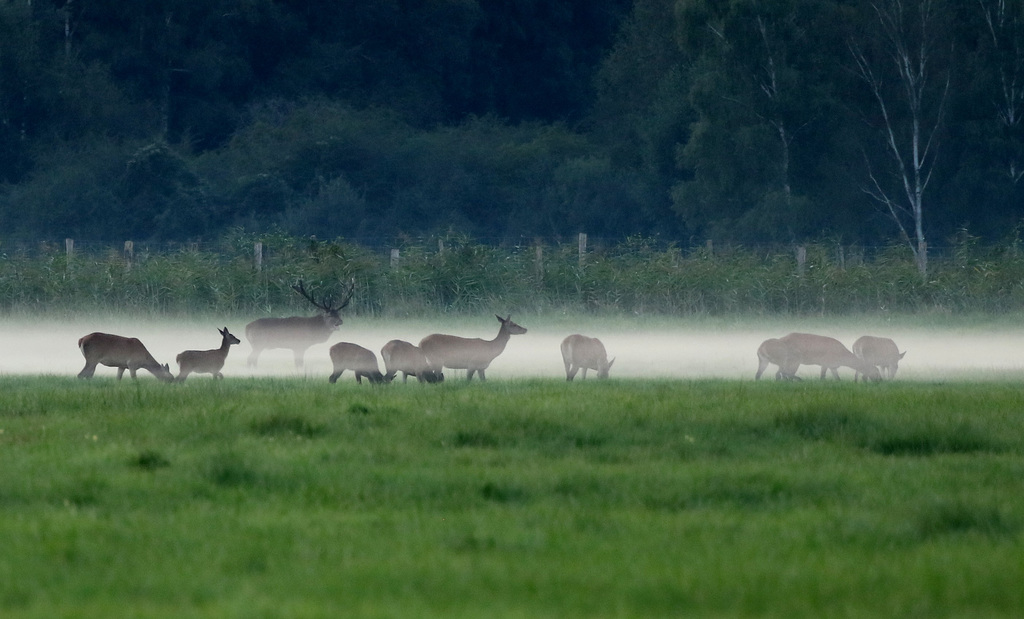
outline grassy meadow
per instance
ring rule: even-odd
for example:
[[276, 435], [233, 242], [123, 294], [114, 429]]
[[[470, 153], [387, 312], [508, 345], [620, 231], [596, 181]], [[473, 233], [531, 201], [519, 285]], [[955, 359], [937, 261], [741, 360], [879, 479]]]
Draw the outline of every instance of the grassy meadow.
[[149, 377], [119, 383], [108, 376], [88, 381], [52, 376], [0, 376], [0, 615], [7, 617], [633, 617], [679, 616], [878, 617], [1019, 616], [1024, 613], [1024, 386], [1010, 382], [777, 383], [773, 381], [636, 379], [566, 383], [558, 378], [493, 379], [485, 383], [357, 385], [351, 380], [257, 377], [161, 384]]

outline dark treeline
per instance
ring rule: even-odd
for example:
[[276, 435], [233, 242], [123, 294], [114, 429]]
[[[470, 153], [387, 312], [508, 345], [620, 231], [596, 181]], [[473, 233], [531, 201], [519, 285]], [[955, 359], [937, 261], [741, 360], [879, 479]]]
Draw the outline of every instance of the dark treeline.
[[0, 0], [0, 239], [191, 240], [217, 238], [229, 229], [331, 238], [412, 237], [452, 232], [478, 237], [568, 237], [583, 230], [597, 236], [651, 235], [686, 242], [706, 239], [745, 244], [829, 239], [862, 244], [902, 243], [925, 264], [925, 244], [944, 245], [959, 229], [992, 241], [1009, 236], [1024, 216], [1024, 0], [635, 0], [464, 0], [359, 2], [312, 0], [152, 0]]

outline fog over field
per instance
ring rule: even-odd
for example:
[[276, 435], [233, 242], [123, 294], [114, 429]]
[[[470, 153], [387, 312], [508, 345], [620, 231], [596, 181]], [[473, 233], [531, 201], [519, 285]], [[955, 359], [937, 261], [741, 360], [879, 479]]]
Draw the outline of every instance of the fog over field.
[[[834, 328], [825, 319], [775, 318], [761, 322], [694, 321], [662, 319], [655, 321], [617, 319], [604, 323], [591, 319], [582, 324], [562, 317], [512, 317], [530, 330], [527, 334], [513, 336], [504, 352], [487, 369], [488, 378], [543, 377], [565, 378], [558, 345], [565, 336], [577, 331], [603, 340], [610, 356], [616, 358], [611, 377], [716, 378], [752, 380], [757, 367], [756, 350], [762, 340], [799, 330], [834, 336], [850, 347], [858, 336], [868, 334], [893, 338], [905, 355], [897, 379], [912, 380], [968, 379], [973, 380], [1024, 378], [1024, 329], [991, 327], [975, 324], [929, 328], [914, 326], [907, 316], [897, 325], [862, 324], [843, 318]], [[389, 339], [402, 339], [415, 343], [433, 331], [489, 339], [497, 334], [498, 321], [449, 319], [413, 321], [348, 318], [328, 342], [309, 348], [304, 369], [295, 369], [291, 350], [265, 350], [256, 370], [245, 366], [250, 349], [243, 330], [247, 320], [230, 320], [222, 323], [179, 321], [171, 325], [155, 319], [130, 320], [106, 317], [82, 317], [69, 321], [6, 318], [0, 321], [0, 375], [45, 374], [75, 376], [85, 364], [76, 341], [88, 332], [101, 331], [140, 338], [155, 357], [177, 374], [174, 357], [185, 349], [214, 349], [221, 343], [217, 329], [226, 325], [243, 342], [233, 347], [223, 371], [226, 377], [277, 376], [304, 376], [326, 380], [332, 369], [327, 351], [332, 343], [351, 341], [377, 352]], [[818, 368], [803, 366], [797, 374], [805, 379], [817, 377]], [[116, 376], [116, 370], [100, 366], [95, 376]], [[854, 371], [842, 367], [840, 377], [852, 381]], [[463, 378], [464, 372], [446, 371], [446, 376]], [[194, 375], [188, 380], [210, 380], [209, 375]], [[350, 371], [341, 380], [355, 380]], [[766, 375], [770, 378], [776, 369], [772, 365]], [[144, 370], [139, 376], [153, 378]]]

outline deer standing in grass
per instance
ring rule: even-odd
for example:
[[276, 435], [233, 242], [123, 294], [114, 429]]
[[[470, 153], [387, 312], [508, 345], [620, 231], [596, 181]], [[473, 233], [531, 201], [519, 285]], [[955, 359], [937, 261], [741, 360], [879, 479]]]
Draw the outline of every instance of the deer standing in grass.
[[214, 379], [223, 379], [222, 369], [224, 365], [231, 345], [240, 344], [240, 340], [228, 331], [227, 327], [218, 330], [222, 337], [221, 348], [201, 351], [195, 350], [187, 350], [177, 355], [176, 362], [180, 369], [177, 381], [183, 382], [190, 373], [205, 373], [212, 374]]
[[800, 365], [821, 365], [820, 378], [824, 379], [829, 370], [838, 381], [838, 367], [849, 367], [855, 370], [855, 381], [859, 378], [875, 380], [881, 379], [878, 369], [855, 355], [840, 342], [833, 338], [814, 334], [800, 333], [791, 333], [783, 337], [763, 342], [758, 350], [759, 366], [754, 379], [759, 379], [770, 362], [779, 366], [776, 378], [796, 379], [796, 372]]
[[156, 361], [139, 339], [103, 333], [95, 332], [79, 338], [78, 345], [87, 362], [77, 377], [89, 380], [94, 374], [97, 365], [118, 368], [117, 379], [121, 380], [124, 372], [127, 368], [132, 379], [136, 379], [137, 370], [144, 368], [160, 380], [171, 383], [174, 379], [167, 364], [162, 365]]
[[403, 375], [403, 382], [407, 382], [408, 375], [415, 376], [419, 382], [435, 383], [443, 381], [444, 377], [442, 373], [435, 371], [431, 368], [426, 356], [420, 348], [408, 342], [400, 340], [391, 340], [385, 344], [381, 351], [381, 356], [384, 362], [386, 370], [385, 379], [390, 382], [401, 371]]
[[510, 316], [503, 318], [495, 315], [500, 324], [499, 332], [493, 340], [485, 340], [478, 338], [467, 338], [444, 334], [436, 334], [428, 335], [420, 341], [419, 345], [435, 372], [441, 372], [444, 367], [452, 369], [467, 369], [467, 380], [471, 380], [475, 372], [482, 381], [486, 380], [485, 371], [493, 360], [504, 351], [511, 335], [526, 334], [527, 329], [511, 321]]
[[349, 288], [340, 304], [334, 305], [329, 299], [319, 302], [305, 290], [303, 283], [299, 281], [293, 289], [321, 311], [319, 315], [311, 317], [262, 318], [251, 322], [245, 328], [246, 337], [253, 349], [246, 362], [249, 367], [256, 367], [261, 351], [268, 349], [290, 349], [294, 352], [295, 367], [302, 367], [306, 350], [313, 345], [325, 342], [330, 336], [343, 322], [338, 312], [349, 304], [354, 288], [354, 281]]
[[347, 342], [341, 342], [332, 346], [329, 351], [333, 366], [333, 372], [328, 379], [331, 384], [336, 383], [338, 379], [345, 370], [354, 370], [357, 383], [361, 384], [363, 376], [367, 378], [371, 383], [377, 384], [385, 382], [385, 378], [380, 372], [376, 356], [372, 351], [356, 344]]
[[616, 359], [609, 361], [604, 345], [599, 339], [577, 334], [573, 334], [565, 338], [561, 343], [560, 348], [566, 373], [566, 381], [572, 381], [579, 370], [582, 370], [582, 379], [586, 378], [588, 369], [596, 370], [598, 379], [608, 379], [609, 370]]
[[883, 375], [890, 379], [895, 377], [899, 362], [907, 352], [900, 353], [896, 344], [892, 339], [866, 335], [859, 338], [853, 344], [852, 351], [855, 355], [870, 365], [880, 368]]

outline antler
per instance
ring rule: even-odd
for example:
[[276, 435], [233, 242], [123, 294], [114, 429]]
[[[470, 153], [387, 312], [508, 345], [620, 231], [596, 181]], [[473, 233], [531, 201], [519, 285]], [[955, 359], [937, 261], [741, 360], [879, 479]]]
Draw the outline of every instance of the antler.
[[355, 278], [353, 277], [350, 282], [350, 284], [342, 302], [335, 311], [341, 310], [348, 305], [354, 293], [355, 283]]
[[348, 305], [354, 292], [355, 283], [355, 279], [353, 278], [341, 304], [335, 307], [329, 298], [322, 302], [316, 301], [314, 297], [305, 290], [303, 281], [299, 280], [297, 285], [291, 286], [294, 290], [305, 298], [312, 304], [319, 309], [329, 314], [334, 314]]

